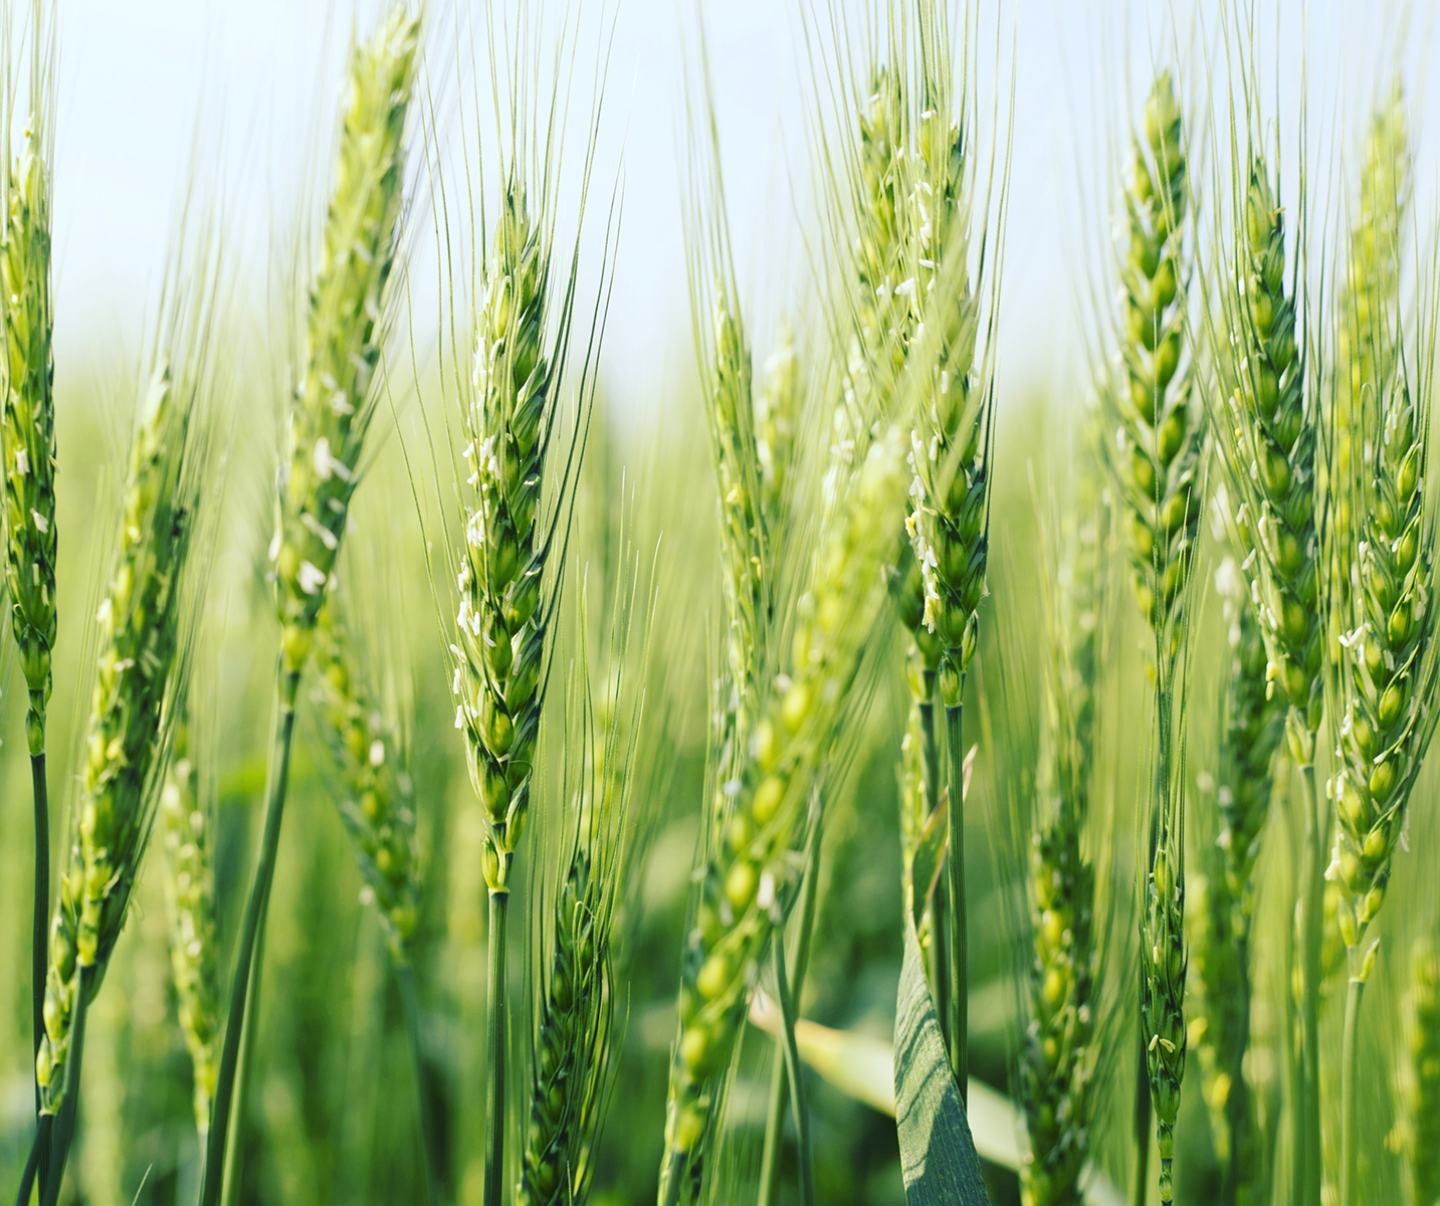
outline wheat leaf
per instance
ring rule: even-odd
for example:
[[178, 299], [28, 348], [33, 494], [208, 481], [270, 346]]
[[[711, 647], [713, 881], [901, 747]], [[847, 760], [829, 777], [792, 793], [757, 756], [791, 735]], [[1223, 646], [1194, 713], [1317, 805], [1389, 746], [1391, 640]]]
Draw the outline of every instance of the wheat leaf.
[[897, 1002], [894, 1069], [898, 1136], [907, 1203], [911, 1206], [985, 1204], [989, 1202], [962, 1098], [952, 1076], [919, 951], [912, 919], [905, 917], [905, 942]]

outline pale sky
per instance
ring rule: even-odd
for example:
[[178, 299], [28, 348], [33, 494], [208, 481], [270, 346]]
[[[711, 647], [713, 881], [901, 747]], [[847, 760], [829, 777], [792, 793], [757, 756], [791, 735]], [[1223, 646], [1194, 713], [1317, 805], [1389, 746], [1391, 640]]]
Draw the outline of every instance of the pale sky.
[[[369, 22], [369, 0], [68, 0], [62, 4], [56, 199], [57, 308], [60, 351], [137, 340], [138, 302], [151, 294], [163, 266], [167, 229], [197, 127], [237, 165], [228, 205], [253, 256], [265, 256], [279, 220], [328, 177], [328, 145], [341, 81], [341, 53], [351, 21]], [[597, 176], [609, 186], [623, 150], [624, 218], [606, 363], [610, 394], [627, 406], [664, 405], [692, 367], [681, 219], [686, 44], [703, 7], [712, 57], [733, 229], [747, 299], [765, 299], [803, 282], [804, 254], [794, 234], [790, 186], [808, 179], [810, 106], [799, 12], [826, 0], [581, 0], [582, 28], [605, 7], [619, 10]], [[1111, 148], [1156, 60], [1176, 41], [1171, 31], [1211, 1], [1167, 5], [1145, 0], [1009, 0], [997, 6], [1006, 41], [1013, 41], [1016, 108], [1001, 366], [1002, 384], [1058, 384], [1079, 365], [1082, 307], [1088, 295], [1082, 237], [1093, 239], [1113, 193]], [[1311, 140], [1351, 159], [1359, 122], [1402, 4], [1310, 4]], [[1434, 16], [1422, 15], [1404, 40], [1420, 136], [1417, 195], [1422, 212], [1434, 213], [1436, 93], [1413, 68], [1438, 50]], [[1204, 66], [1189, 50], [1187, 83], [1198, 94], [1207, 89]], [[1287, 92], [1294, 92], [1298, 55], [1279, 56]], [[1301, 4], [1287, 0], [1281, 8], [1297, 30]], [[864, 0], [833, 0], [842, 9], [863, 12]]]

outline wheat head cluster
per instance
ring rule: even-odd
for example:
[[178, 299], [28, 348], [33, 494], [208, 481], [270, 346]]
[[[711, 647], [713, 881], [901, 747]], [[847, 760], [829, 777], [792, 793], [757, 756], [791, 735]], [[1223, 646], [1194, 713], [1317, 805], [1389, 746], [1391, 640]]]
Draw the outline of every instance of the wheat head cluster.
[[[796, 132], [757, 247], [726, 184], [762, 151], [733, 140], [706, 6], [679, 7], [675, 283], [689, 303], [690, 341], [661, 398], [637, 398], [606, 337], [623, 315], [628, 240], [617, 34], [627, 6], [386, 0], [357, 6], [334, 77], [317, 79], [325, 148], [275, 266], [256, 273], [234, 240], [226, 155], [197, 133], [154, 282], [126, 282], [146, 334], [121, 367], [74, 332], [65, 254], [70, 195], [66, 21], [53, 0], [4, 4], [0, 272], [5, 738], [0, 764], [0, 1175], [18, 1203], [906, 1203], [1440, 1205], [1440, 820], [1430, 748], [1440, 714], [1440, 473], [1431, 443], [1440, 329], [1440, 228], [1422, 119], [1440, 27], [1416, 2], [1383, 28], [1393, 53], [1350, 65], [1365, 85], [1325, 93], [1307, 75], [1304, 5], [1272, 0], [1156, 6], [1144, 54], [1097, 18], [1096, 102], [1065, 220], [1073, 264], [1028, 254], [1011, 211], [1036, 212], [1018, 164], [1038, 111], [1018, 85], [1033, 12], [974, 0], [796, 0]], [[1055, 354], [1044, 391], [1013, 365], [1061, 344], [1012, 301], [1019, 275], [1072, 298], [1074, 356]]]

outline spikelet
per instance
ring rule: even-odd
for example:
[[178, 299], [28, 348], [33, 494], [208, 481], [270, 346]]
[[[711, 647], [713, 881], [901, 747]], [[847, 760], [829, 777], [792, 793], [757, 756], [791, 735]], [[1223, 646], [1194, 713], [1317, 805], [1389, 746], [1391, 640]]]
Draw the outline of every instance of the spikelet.
[[219, 951], [213, 863], [214, 816], [198, 785], [188, 718], [183, 718], [175, 725], [169, 766], [160, 799], [159, 811], [166, 862], [165, 884], [170, 924], [170, 958], [180, 1026], [192, 1064], [194, 1110], [197, 1129], [202, 1137], [208, 1132], [211, 1106], [217, 1081], [220, 1022]]
[[372, 41], [355, 47], [350, 63], [349, 90], [341, 125], [335, 181], [323, 229], [321, 260], [309, 294], [304, 362], [290, 414], [288, 469], [280, 493], [278, 523], [273, 545], [284, 673], [297, 679], [310, 651], [312, 632], [331, 580], [346, 527], [349, 505], [359, 479], [363, 446], [375, 405], [374, 377], [384, 335], [390, 283], [404, 201], [404, 138], [418, 51], [419, 21], [402, 2], [393, 8]]
[[150, 832], [160, 789], [171, 706], [183, 663], [183, 573], [199, 499], [196, 426], [191, 422], [195, 387], [162, 364], [151, 382], [144, 420], [135, 440], [124, 504], [116, 566], [98, 615], [99, 657], [70, 848], [62, 874], [50, 934], [50, 965], [45, 1004], [45, 1035], [36, 1062], [44, 1114], [56, 1114], [66, 1091], [65, 1065], [79, 993], [93, 998], [122, 927]]

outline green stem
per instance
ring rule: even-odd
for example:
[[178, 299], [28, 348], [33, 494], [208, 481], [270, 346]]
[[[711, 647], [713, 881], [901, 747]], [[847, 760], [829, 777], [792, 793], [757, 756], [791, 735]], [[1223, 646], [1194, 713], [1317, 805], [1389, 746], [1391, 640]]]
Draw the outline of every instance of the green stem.
[[805, 1103], [802, 1072], [795, 1037], [794, 1021], [797, 1002], [792, 998], [788, 981], [781, 933], [777, 933], [772, 943], [772, 959], [778, 998], [781, 1003], [782, 1018], [781, 1039], [790, 1094], [794, 1108], [797, 1154], [800, 1176], [802, 1206], [814, 1206], [814, 1191], [810, 1152], [808, 1112]]
[[16, 1199], [16, 1206], [29, 1206], [35, 1188], [37, 1176], [42, 1165], [42, 1149], [48, 1149], [51, 1129], [53, 1125], [53, 1116], [41, 1115], [38, 1120], [36, 1130], [22, 1175]]
[[1348, 983], [1345, 1007], [1342, 1047], [1342, 1101], [1339, 1206], [1350, 1206], [1359, 1200], [1355, 1193], [1357, 1185], [1356, 1104], [1359, 1068], [1358, 1057], [1358, 1018], [1365, 981], [1352, 977]]
[[[49, 869], [50, 863], [49, 840], [48, 799], [44, 752], [31, 755], [34, 832], [34, 891], [32, 921], [32, 1068], [44, 1037], [43, 1008], [47, 974], [47, 926], [49, 907]], [[36, 1114], [38, 1118], [40, 1105], [40, 1088], [37, 1080], [35, 1087]]]
[[1323, 890], [1326, 861], [1324, 827], [1318, 812], [1315, 768], [1313, 762], [1313, 735], [1308, 734], [1310, 758], [1298, 759], [1302, 784], [1301, 803], [1304, 811], [1305, 835], [1308, 857], [1302, 857], [1303, 878], [1300, 899], [1301, 968], [1302, 976], [1299, 1009], [1302, 1031], [1301, 1072], [1304, 1093], [1299, 1104], [1303, 1129], [1298, 1136], [1297, 1158], [1301, 1159], [1303, 1200], [1308, 1206], [1320, 1206], [1322, 1175], [1321, 1163], [1319, 1011], [1322, 983]]
[[506, 1019], [505, 962], [505, 924], [507, 912], [508, 890], [489, 894], [489, 920], [487, 974], [487, 1031], [489, 1102], [489, 1139], [485, 1167], [484, 1206], [502, 1206], [504, 1189]]
[[[255, 1042], [256, 1022], [255, 1012], [252, 1008], [246, 1015], [242, 1030], [239, 1055], [231, 1109], [232, 1116], [239, 1120], [230, 1130], [226, 1144], [222, 1168], [223, 1176], [219, 1206], [236, 1206], [242, 1191], [243, 1169], [239, 1163], [239, 1152], [244, 1139], [244, 1106], [253, 1069], [253, 1050]], [[248, 992], [253, 1001], [263, 998], [264, 965], [262, 960], [253, 965]], [[266, 921], [262, 919], [258, 943], [259, 950], [264, 948]]]
[[948, 802], [947, 818], [949, 839], [946, 866], [949, 914], [952, 926], [949, 968], [951, 1032], [950, 1037], [951, 1069], [963, 1104], [968, 1101], [968, 988], [967, 979], [968, 945], [967, 939], [963, 780], [964, 776], [963, 709], [957, 705], [946, 707], [946, 758]]
[[[817, 812], [808, 839], [799, 906], [800, 921], [789, 992], [777, 995], [781, 1014], [782, 1033], [774, 1056], [757, 1206], [773, 1206], [778, 1196], [780, 1154], [787, 1096], [790, 1090], [791, 1107], [799, 1118], [804, 1106], [787, 1080], [788, 1044], [793, 1043], [795, 1019], [798, 1015], [816, 913], [818, 861], [822, 829]], [[802, 1176], [809, 1176], [808, 1160], [802, 1150]], [[782, 945], [777, 935], [777, 949]]]
[[[1164, 631], [1156, 630], [1154, 733], [1157, 753], [1147, 829], [1146, 861], [1139, 874], [1142, 927], [1148, 905], [1149, 877], [1154, 868], [1164, 814], [1169, 805], [1172, 730], [1171, 725], [1171, 696], [1176, 670], [1174, 658], [1166, 656]], [[1138, 965], [1139, 977], [1137, 1001], [1143, 1004], [1138, 1029], [1137, 1068], [1133, 1120], [1133, 1133], [1136, 1155], [1130, 1199], [1134, 1206], [1143, 1206], [1149, 1195], [1148, 1175], [1153, 1109], [1148, 1067], [1149, 1034], [1145, 1031], [1143, 1012], [1146, 969], [1142, 958]], [[1167, 1172], [1162, 1159], [1162, 1182]]]
[[1151, 1103], [1144, 1036], [1141, 1032], [1137, 1052], [1137, 1067], [1133, 1119], [1133, 1137], [1135, 1145], [1135, 1160], [1129, 1200], [1133, 1206], [1144, 1206], [1148, 1198], [1149, 1190], [1148, 1175], [1151, 1122]]
[[777, 1200], [780, 1176], [780, 1151], [788, 1089], [786, 1070], [785, 1039], [787, 1029], [793, 1028], [793, 1020], [786, 1017], [783, 1006], [776, 1000], [781, 1009], [781, 1034], [778, 1038], [772, 1064], [766, 1125], [756, 1206], [774, 1206]]
[[[34, 820], [34, 889], [32, 923], [32, 1076], [44, 1035], [44, 1001], [48, 971], [47, 927], [50, 890], [49, 812], [45, 754], [43, 750], [31, 755], [32, 789]], [[44, 1192], [49, 1159], [50, 1127], [38, 1132], [39, 1144], [37, 1164]], [[40, 1116], [41, 1093], [38, 1078], [35, 1082], [35, 1104], [37, 1121]]]
[[423, 1040], [423, 1013], [413, 967], [409, 962], [396, 961], [393, 965], [405, 1015], [415, 1072], [421, 1132], [425, 1151], [425, 1202], [431, 1203], [448, 1200], [443, 1112], [443, 1091], [431, 1062], [425, 1055]]
[[60, 1109], [56, 1117], [53, 1130], [49, 1138], [50, 1146], [48, 1165], [42, 1172], [41, 1206], [54, 1206], [58, 1199], [74, 1135], [80, 1091], [88, 1003], [95, 990], [96, 968], [87, 966], [80, 973], [76, 993], [69, 1049], [66, 1056], [65, 1086]]
[[[1291, 1151], [1289, 1157], [1289, 1200], [1294, 1206], [1298, 1206], [1301, 1198], [1301, 1169], [1304, 1128], [1300, 1105], [1304, 1092], [1296, 1015], [1296, 984], [1291, 969], [1297, 968], [1298, 954], [1296, 947], [1298, 907], [1297, 912], [1283, 928], [1283, 956], [1281, 966], [1285, 969], [1282, 999], [1284, 1017], [1280, 1026], [1281, 1050], [1288, 1108]], [[1292, 844], [1299, 840], [1299, 835], [1293, 832], [1287, 835]], [[1298, 898], [1298, 881], [1288, 886]], [[1295, 818], [1291, 815], [1288, 821], [1293, 828]]]
[[680, 1198], [680, 1183], [685, 1170], [686, 1153], [677, 1150], [670, 1153], [663, 1173], [660, 1194], [658, 1201], [659, 1206], [679, 1206]]
[[247, 902], [232, 978], [230, 999], [207, 1146], [200, 1206], [217, 1206], [227, 1175], [227, 1142], [235, 1103], [242, 1039], [251, 1011], [250, 987], [256, 959], [262, 956], [264, 925], [277, 858], [286, 795], [295, 718], [295, 704], [300, 675], [279, 669], [277, 679], [277, 711], [266, 814], [260, 854]]
[[[948, 941], [950, 928], [945, 890], [935, 892], [930, 902], [931, 920], [931, 976], [937, 1015], [947, 1050], [951, 1048], [950, 968], [951, 956]], [[924, 769], [925, 813], [927, 818], [934, 815], [940, 801], [941, 751], [935, 715], [935, 673], [927, 670], [923, 674], [922, 695], [916, 700], [921, 725]]]

